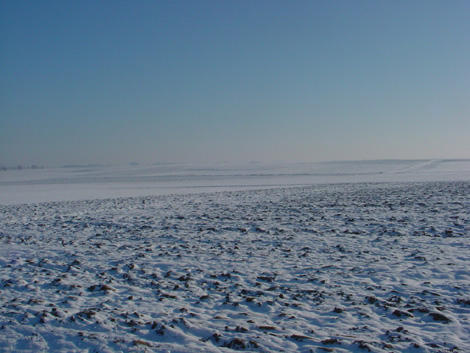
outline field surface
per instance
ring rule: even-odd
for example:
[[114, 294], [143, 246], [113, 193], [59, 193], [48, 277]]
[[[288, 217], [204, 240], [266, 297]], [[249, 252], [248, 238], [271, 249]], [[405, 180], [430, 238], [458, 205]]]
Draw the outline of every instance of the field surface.
[[243, 351], [268, 352], [470, 352], [470, 182], [452, 182], [327, 184], [298, 187], [74, 201], [0, 206], [0, 352], [128, 352], [224, 352]]
[[265, 352], [367, 351], [470, 352], [470, 213], [469, 182], [441, 182], [437, 183], [381, 183], [322, 185], [294, 188], [50, 203], [1, 207], [0, 351], [90, 351], [218, 352], [238, 350]]
[[98, 199], [156, 195], [261, 189], [339, 183], [439, 181], [470, 181], [470, 159], [466, 160], [385, 160], [308, 163], [260, 163], [178, 164], [137, 166], [69, 166], [65, 168], [9, 170], [0, 172], [0, 205]]

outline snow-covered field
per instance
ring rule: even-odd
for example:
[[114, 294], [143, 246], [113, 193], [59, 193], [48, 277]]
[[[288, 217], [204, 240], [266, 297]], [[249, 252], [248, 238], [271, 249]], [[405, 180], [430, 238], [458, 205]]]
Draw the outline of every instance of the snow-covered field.
[[[161, 166], [124, 168], [113, 174], [110, 168], [47, 170], [3, 172], [0, 178], [0, 299], [0, 351], [63, 352], [232, 352], [236, 350], [262, 352], [470, 352], [470, 177], [468, 161], [397, 161], [303, 165], [259, 165], [204, 167]], [[47, 199], [47, 189], [57, 202], [32, 203]]]
[[111, 167], [93, 167], [24, 170], [0, 172], [0, 204], [13, 204], [71, 200], [83, 200], [182, 193], [196, 193], [216, 191], [227, 191], [320, 184], [370, 182], [450, 181], [470, 181], [470, 160], [378, 160], [370, 161], [308, 163], [291, 164], [287, 163], [269, 163], [169, 165]]

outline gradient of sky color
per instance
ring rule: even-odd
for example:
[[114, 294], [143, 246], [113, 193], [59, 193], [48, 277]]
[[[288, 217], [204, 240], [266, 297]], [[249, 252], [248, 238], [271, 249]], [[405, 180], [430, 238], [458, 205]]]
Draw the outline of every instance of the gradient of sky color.
[[460, 1], [114, 1], [34, 1], [13, 0], [0, 2], [0, 165], [50, 165], [101, 163], [207, 162], [270, 161], [308, 162], [330, 160], [452, 158], [470, 158], [470, 1]]

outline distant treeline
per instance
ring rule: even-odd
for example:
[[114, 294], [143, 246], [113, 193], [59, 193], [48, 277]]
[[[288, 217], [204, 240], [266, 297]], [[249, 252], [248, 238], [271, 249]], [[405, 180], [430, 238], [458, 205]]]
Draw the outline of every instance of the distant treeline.
[[46, 168], [43, 166], [39, 166], [35, 165], [27, 166], [20, 165], [11, 167], [7, 167], [3, 165], [0, 165], [0, 171], [15, 170], [35, 169], [42, 169]]

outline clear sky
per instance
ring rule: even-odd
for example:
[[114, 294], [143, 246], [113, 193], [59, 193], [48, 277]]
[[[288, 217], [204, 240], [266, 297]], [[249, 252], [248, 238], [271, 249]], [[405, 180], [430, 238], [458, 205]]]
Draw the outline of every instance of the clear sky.
[[452, 158], [470, 158], [470, 1], [334, 1], [73, 1], [39, 1], [5, 0], [0, 2], [0, 164], [11, 165], [115, 164], [169, 162], [216, 162], [269, 161], [309, 162], [330, 160]]

